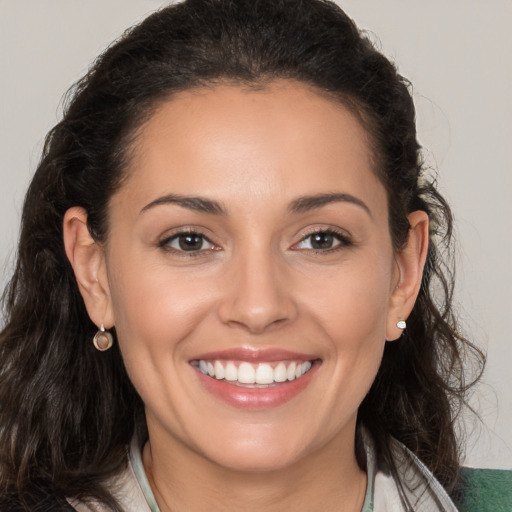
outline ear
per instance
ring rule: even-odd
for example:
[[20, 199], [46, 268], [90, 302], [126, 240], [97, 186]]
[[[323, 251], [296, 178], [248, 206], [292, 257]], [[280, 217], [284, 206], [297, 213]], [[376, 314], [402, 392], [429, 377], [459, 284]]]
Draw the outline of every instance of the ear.
[[82, 207], [73, 207], [68, 210], [64, 216], [63, 227], [64, 244], [67, 257], [73, 269], [78, 286], [85, 303], [86, 308], [91, 319], [99, 328], [103, 324], [107, 329], [115, 325], [107, 277], [104, 248], [92, 238], [87, 225], [87, 213]]
[[391, 292], [386, 331], [386, 339], [390, 341], [400, 338], [402, 330], [396, 326], [400, 320], [406, 320], [412, 310], [421, 286], [423, 271], [428, 251], [429, 233], [429, 218], [425, 211], [415, 211], [408, 215], [410, 226], [407, 242], [403, 248], [395, 254], [396, 270], [395, 287]]

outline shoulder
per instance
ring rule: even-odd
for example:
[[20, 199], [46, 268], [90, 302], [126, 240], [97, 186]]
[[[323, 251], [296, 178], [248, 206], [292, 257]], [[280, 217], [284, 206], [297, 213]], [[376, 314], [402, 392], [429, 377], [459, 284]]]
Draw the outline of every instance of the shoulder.
[[399, 479], [397, 485], [401, 497], [409, 506], [404, 508], [420, 512], [457, 512], [456, 506], [444, 488], [419, 458], [404, 445], [394, 439], [392, 448]]
[[512, 470], [461, 468], [458, 482], [450, 498], [445, 490], [421, 461], [401, 443], [395, 440], [394, 454], [396, 458], [401, 483], [407, 483], [403, 487], [406, 496], [414, 505], [413, 510], [424, 510], [420, 505], [430, 503], [425, 510], [433, 510], [468, 512], [512, 512]]
[[458, 496], [457, 503], [460, 512], [510, 512], [512, 509], [512, 470], [462, 468], [457, 489]]
[[[157, 506], [151, 508], [148, 504], [145, 494], [141, 487], [137, 472], [143, 471], [140, 456], [135, 461], [140, 460], [140, 468], [134, 466], [134, 458], [132, 453], [128, 449], [128, 458], [127, 465], [122, 472], [117, 475], [106, 480], [103, 485], [115, 500], [119, 508], [125, 512], [150, 512], [153, 510], [158, 510]], [[103, 503], [96, 500], [91, 500], [83, 501], [71, 499], [69, 501], [76, 512], [110, 512], [112, 509]], [[135, 445], [135, 441], [131, 443]]]
[[401, 443], [396, 440], [392, 440], [391, 448], [393, 459], [393, 468], [389, 467], [383, 460], [379, 460], [373, 446], [373, 441], [367, 433], [364, 437], [366, 453], [367, 470], [373, 503], [363, 510], [374, 512], [403, 512], [407, 511], [422, 512], [457, 512], [456, 506], [442, 486], [423, 463], [409, 450]]

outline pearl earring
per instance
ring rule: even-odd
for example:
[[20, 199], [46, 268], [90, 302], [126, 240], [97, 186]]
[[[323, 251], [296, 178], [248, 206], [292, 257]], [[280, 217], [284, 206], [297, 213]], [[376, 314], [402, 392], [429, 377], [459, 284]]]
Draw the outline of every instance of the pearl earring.
[[112, 347], [113, 343], [113, 338], [112, 334], [106, 331], [104, 327], [103, 322], [100, 328], [93, 338], [93, 343], [95, 347], [98, 351], [106, 351]]
[[396, 326], [400, 329], [404, 330], [406, 327], [406, 321], [404, 320], [399, 320], [401, 321], [397, 322]]

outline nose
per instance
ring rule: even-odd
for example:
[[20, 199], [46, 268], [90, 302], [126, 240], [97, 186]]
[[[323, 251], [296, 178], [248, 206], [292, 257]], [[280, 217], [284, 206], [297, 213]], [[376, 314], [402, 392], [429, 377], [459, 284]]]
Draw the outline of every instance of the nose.
[[238, 327], [244, 329], [252, 334], [260, 334], [276, 327], [293, 321], [297, 315], [297, 306], [293, 299], [292, 284], [284, 264], [269, 250], [261, 253], [240, 256], [231, 262], [231, 268], [227, 274], [223, 296], [219, 309], [219, 315], [222, 322], [232, 327]]

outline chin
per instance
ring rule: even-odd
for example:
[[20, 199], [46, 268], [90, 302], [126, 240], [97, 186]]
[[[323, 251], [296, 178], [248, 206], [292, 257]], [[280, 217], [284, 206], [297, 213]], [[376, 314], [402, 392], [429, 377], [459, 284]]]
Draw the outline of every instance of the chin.
[[284, 457], [279, 453], [260, 450], [249, 450], [245, 452], [239, 451], [235, 453], [223, 454], [222, 457], [217, 457], [211, 460], [227, 470], [240, 473], [267, 473], [282, 470], [294, 465], [297, 461], [298, 457]]
[[291, 441], [289, 436], [278, 437], [274, 436], [272, 440], [264, 436], [257, 436], [248, 433], [238, 439], [234, 436], [229, 436], [225, 439], [210, 444], [207, 449], [202, 451], [202, 455], [214, 463], [228, 470], [239, 472], [269, 472], [281, 470], [295, 464], [304, 452], [304, 447], [299, 447]]

